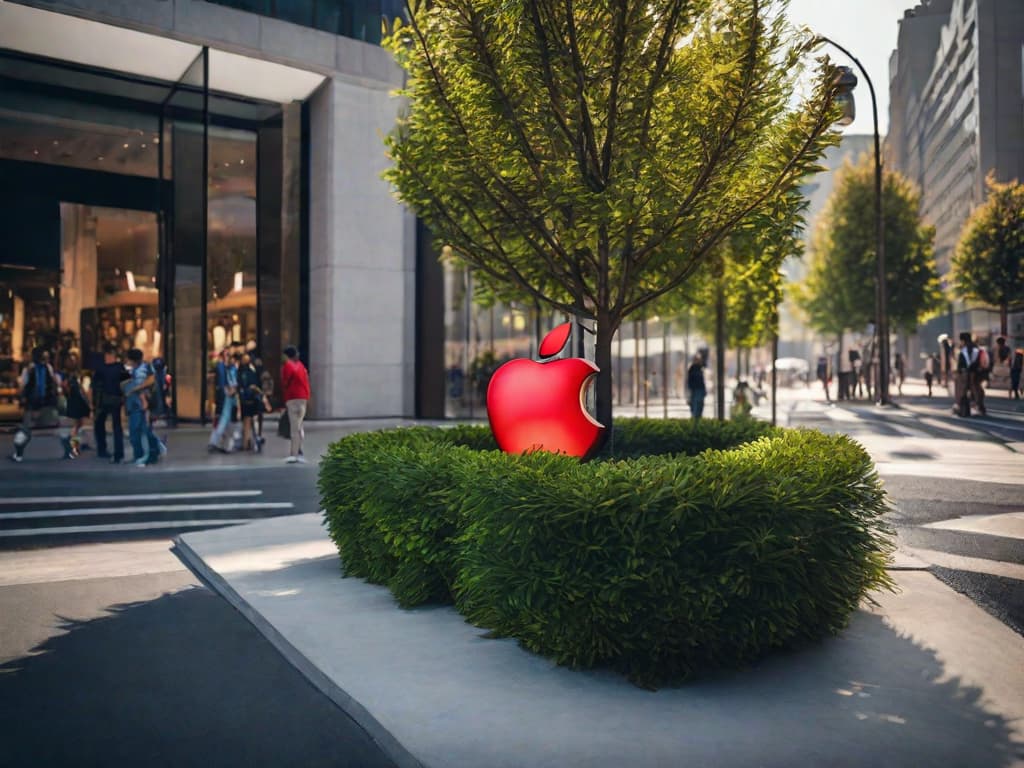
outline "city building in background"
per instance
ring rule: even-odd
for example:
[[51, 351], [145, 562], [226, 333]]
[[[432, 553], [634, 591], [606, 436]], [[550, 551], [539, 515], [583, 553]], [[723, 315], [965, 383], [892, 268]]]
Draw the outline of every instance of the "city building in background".
[[[985, 201], [985, 176], [992, 170], [1000, 182], [1024, 178], [1024, 4], [1018, 0], [929, 0], [907, 10], [900, 24], [898, 46], [890, 61], [890, 131], [886, 143], [886, 162], [921, 187], [921, 217], [936, 228], [935, 252], [938, 270], [948, 288], [951, 259], [963, 228], [972, 210]], [[927, 324], [920, 334], [924, 349], [931, 351], [938, 334], [970, 331], [987, 343], [999, 326], [995, 309], [967, 307], [961, 302], [952, 302], [947, 313]], [[1024, 345], [1024, 307], [1011, 308], [1009, 332]]]
[[232, 340], [256, 347], [274, 374], [284, 345], [295, 344], [311, 368], [314, 417], [410, 416], [418, 410], [414, 333], [417, 314], [428, 310], [416, 299], [416, 220], [394, 198], [380, 176], [387, 162], [380, 136], [392, 129], [400, 103], [393, 95], [402, 74], [380, 43], [381, 17], [400, 12], [385, 0], [229, 1], [179, 0], [0, 1], [0, 338], [0, 410], [16, 417], [16, 375], [36, 345], [49, 349], [60, 366], [74, 350], [89, 369], [106, 341], [165, 359], [173, 376], [174, 406], [179, 419], [208, 418], [213, 397], [210, 373], [214, 356]]
[[[844, 134], [839, 144], [829, 148], [818, 163], [822, 170], [805, 181], [800, 190], [807, 203], [804, 215], [805, 221], [803, 236], [805, 251], [801, 258], [788, 258], [783, 265], [786, 283], [790, 285], [803, 281], [806, 277], [811, 257], [811, 239], [835, 186], [836, 173], [846, 163], [856, 164], [861, 155], [874, 152], [873, 135]], [[779, 356], [783, 358], [789, 357], [812, 361], [825, 352], [831, 352], [833, 340], [821, 340], [805, 323], [788, 291], [780, 308], [779, 319]], [[862, 333], [852, 333], [850, 339], [859, 343], [862, 335], [870, 335], [865, 328]]]

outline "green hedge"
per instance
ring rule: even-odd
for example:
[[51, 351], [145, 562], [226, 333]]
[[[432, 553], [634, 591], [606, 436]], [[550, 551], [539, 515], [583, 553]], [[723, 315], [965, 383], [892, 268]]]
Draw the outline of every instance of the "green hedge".
[[[643, 686], [683, 679], [708, 668], [740, 664], [773, 649], [840, 630], [869, 590], [892, 585], [884, 569], [892, 548], [889, 530], [881, 519], [887, 505], [870, 457], [851, 439], [809, 431], [777, 430], [758, 423], [625, 420], [616, 424], [615, 455], [588, 462], [544, 453], [514, 456], [495, 451], [487, 427], [418, 428], [351, 435], [332, 445], [321, 467], [320, 488], [329, 531], [340, 552], [345, 574], [388, 585], [402, 606], [453, 601], [468, 620], [572, 667], [612, 666]], [[702, 444], [724, 449], [698, 452]], [[643, 452], [662, 454], [626, 460]]]

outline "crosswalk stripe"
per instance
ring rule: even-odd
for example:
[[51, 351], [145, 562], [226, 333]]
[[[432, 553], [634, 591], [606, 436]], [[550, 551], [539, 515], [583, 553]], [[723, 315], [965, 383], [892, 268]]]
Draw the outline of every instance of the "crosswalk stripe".
[[914, 548], [904, 548], [908, 553], [930, 565], [934, 565], [944, 568], [1016, 579], [1024, 581], [1024, 565], [1005, 562], [952, 554], [937, 550]]
[[0, 520], [19, 519], [35, 519], [69, 517], [92, 515], [110, 515], [143, 514], [157, 512], [193, 512], [220, 510], [251, 510], [294, 509], [294, 504], [290, 502], [259, 502], [257, 503], [194, 504], [148, 505], [144, 506], [111, 508], [88, 508], [49, 510], [40, 510], [0, 513]]
[[236, 491], [213, 491], [168, 493], [105, 495], [77, 496], [50, 496], [12, 497], [0, 498], [0, 505], [12, 506], [18, 505], [54, 503], [113, 502], [142, 501], [152, 501], [194, 498], [249, 497], [262, 495], [263, 491], [259, 490], [240, 490]]
[[935, 529], [952, 530], [985, 534], [1009, 538], [1024, 540], [1024, 512], [1009, 512], [995, 515], [973, 515], [961, 517], [930, 523], [922, 527]]
[[217, 527], [249, 523], [253, 520], [246, 518], [240, 519], [219, 519], [155, 522], [114, 524], [18, 529], [0, 531], [0, 538], [7, 537], [51, 536], [65, 534], [121, 532], [147, 530], [156, 530], [178, 528]]

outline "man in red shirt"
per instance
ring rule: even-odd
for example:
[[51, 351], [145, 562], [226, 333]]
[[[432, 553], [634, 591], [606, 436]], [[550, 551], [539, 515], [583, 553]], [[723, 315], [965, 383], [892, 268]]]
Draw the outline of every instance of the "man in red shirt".
[[308, 372], [299, 358], [297, 349], [293, 346], [289, 346], [284, 349], [285, 360], [281, 372], [283, 396], [289, 421], [291, 439], [289, 455], [286, 459], [287, 463], [306, 463], [302, 453], [302, 447], [304, 435], [302, 426], [310, 393]]

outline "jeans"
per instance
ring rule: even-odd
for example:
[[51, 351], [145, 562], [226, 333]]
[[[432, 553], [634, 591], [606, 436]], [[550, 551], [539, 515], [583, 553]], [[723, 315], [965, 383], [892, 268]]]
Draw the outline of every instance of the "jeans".
[[133, 452], [133, 459], [136, 461], [149, 459], [149, 442], [147, 433], [146, 414], [144, 410], [134, 410], [128, 413], [129, 427], [129, 437]]
[[209, 443], [213, 446], [222, 447], [222, 443], [232, 415], [237, 410], [237, 396], [233, 395], [227, 395], [224, 399], [219, 419], [216, 427], [211, 435]]
[[111, 427], [113, 438], [113, 458], [121, 461], [124, 457], [124, 441], [121, 420], [121, 406], [119, 402], [116, 406], [105, 407], [102, 403], [97, 409], [94, 424], [94, 430], [96, 437], [98, 455], [102, 457], [107, 456], [106, 428], [106, 420], [109, 414], [111, 421]]
[[691, 394], [690, 406], [693, 419], [699, 419], [702, 417], [706, 392], [702, 391], [693, 391]]
[[306, 411], [307, 401], [303, 399], [295, 399], [286, 401], [286, 407], [289, 419], [290, 433], [290, 456], [297, 456], [301, 450], [304, 436], [302, 425]]

